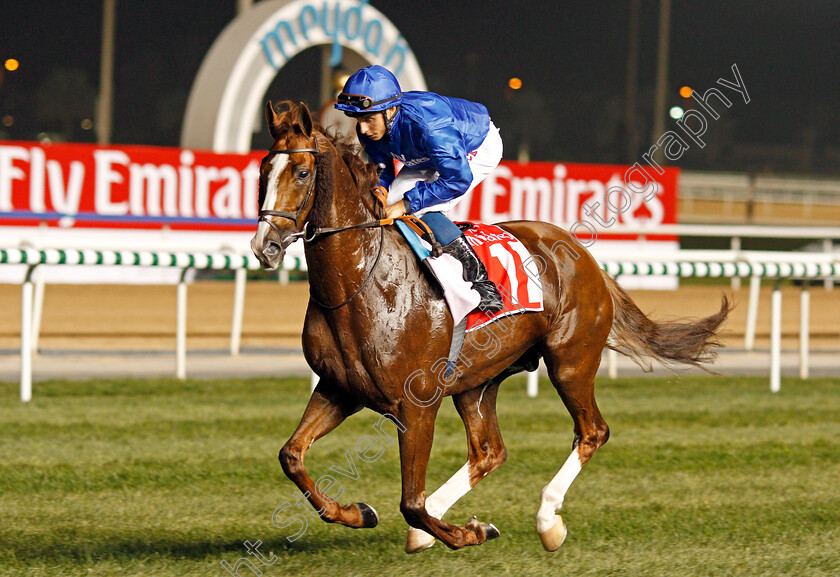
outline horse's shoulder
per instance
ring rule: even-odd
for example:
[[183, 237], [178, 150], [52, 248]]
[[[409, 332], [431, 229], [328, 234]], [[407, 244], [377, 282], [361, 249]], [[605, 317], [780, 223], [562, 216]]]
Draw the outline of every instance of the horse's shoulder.
[[321, 374], [328, 365], [330, 360], [335, 358], [335, 354], [338, 349], [338, 344], [322, 309], [310, 301], [305, 316], [302, 337], [302, 347], [305, 358], [311, 367]]

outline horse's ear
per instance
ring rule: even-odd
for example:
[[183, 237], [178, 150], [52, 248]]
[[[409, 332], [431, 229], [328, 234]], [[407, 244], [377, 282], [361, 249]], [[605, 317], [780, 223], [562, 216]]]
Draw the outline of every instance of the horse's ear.
[[310, 137], [312, 133], [313, 129], [313, 122], [310, 110], [304, 102], [300, 102], [299, 109], [301, 125], [304, 131], [305, 137]]
[[278, 138], [278, 133], [277, 129], [279, 125], [279, 118], [277, 114], [274, 109], [272, 102], [269, 100], [266, 104], [265, 114], [266, 120], [271, 135], [276, 141]]

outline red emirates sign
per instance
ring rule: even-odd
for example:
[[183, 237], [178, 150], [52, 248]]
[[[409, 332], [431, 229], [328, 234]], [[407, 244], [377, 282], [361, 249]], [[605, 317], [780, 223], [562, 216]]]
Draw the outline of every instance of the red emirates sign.
[[8, 143], [0, 146], [0, 225], [35, 225], [42, 222], [63, 227], [128, 228], [223, 230], [253, 230], [257, 218], [259, 167], [263, 152], [246, 155], [220, 154], [172, 148], [125, 146], [104, 148], [91, 145], [59, 144], [46, 147], [31, 143]]
[[[58, 144], [45, 147], [35, 143], [11, 142], [0, 145], [0, 225], [35, 226], [43, 224], [60, 227], [237, 231], [254, 231], [257, 218], [259, 167], [263, 151], [242, 155], [193, 151], [185, 149], [133, 146], [105, 147], [74, 144]], [[614, 224], [639, 225], [655, 229], [656, 225], [676, 223], [677, 185], [678, 169], [664, 169], [662, 176], [651, 167], [573, 164], [504, 162], [448, 214], [454, 219], [491, 223], [509, 220], [543, 220], [567, 228], [581, 220], [602, 228]]]
[[675, 224], [677, 220], [677, 185], [679, 168], [663, 168], [662, 176], [653, 167], [609, 165], [532, 162], [525, 164], [504, 161], [468, 196], [463, 199], [448, 215], [454, 219], [493, 223], [510, 220], [538, 220], [552, 223], [567, 229], [580, 220], [599, 229], [599, 238], [603, 229], [619, 225], [631, 225], [654, 229], [661, 224]]

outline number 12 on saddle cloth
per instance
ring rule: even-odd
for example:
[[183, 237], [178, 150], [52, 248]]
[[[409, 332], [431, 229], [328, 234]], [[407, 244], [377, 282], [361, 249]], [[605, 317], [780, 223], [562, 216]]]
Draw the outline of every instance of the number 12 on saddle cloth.
[[477, 293], [461, 278], [455, 278], [450, 272], [452, 267], [440, 266], [432, 260], [428, 260], [431, 247], [404, 223], [396, 220], [396, 224], [419, 258], [427, 264], [440, 284], [456, 326], [467, 315], [466, 333], [478, 329], [502, 317], [525, 312], [543, 310], [543, 295], [535, 263], [529, 260], [531, 256], [523, 244], [510, 233], [494, 225], [470, 223], [456, 223], [462, 227], [470, 226], [464, 230], [465, 237], [486, 267], [489, 279], [495, 284], [504, 300], [505, 308], [495, 313], [486, 313], [476, 308], [478, 301]]

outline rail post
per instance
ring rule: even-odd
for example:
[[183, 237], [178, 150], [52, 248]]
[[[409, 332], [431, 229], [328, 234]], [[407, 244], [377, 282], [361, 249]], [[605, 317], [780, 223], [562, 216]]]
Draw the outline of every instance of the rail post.
[[761, 278], [758, 276], [752, 276], [750, 280], [750, 291], [747, 314], [747, 318], [745, 332], [745, 348], [748, 352], [754, 350], [755, 337], [760, 291]]
[[39, 344], [39, 338], [42, 319], [45, 284], [43, 269], [35, 272], [32, 326], [32, 331], [31, 348], [34, 356], [38, 354]]
[[236, 270], [235, 275], [234, 309], [231, 330], [230, 351], [232, 356], [238, 356], [240, 353], [245, 294], [247, 275], [247, 269], [241, 268]]
[[[741, 249], [741, 238], [737, 236], [732, 236], [730, 246], [736, 258], [738, 258], [738, 254]], [[739, 290], [741, 287], [741, 278], [736, 275], [731, 277], [731, 286], [732, 290]]]
[[799, 357], [800, 361], [799, 376], [802, 379], [809, 379], [809, 327], [810, 305], [810, 295], [807, 280], [803, 280], [802, 290], [800, 297], [800, 338]]
[[29, 265], [22, 286], [21, 309], [21, 337], [20, 341], [21, 353], [21, 372], [20, 393], [22, 402], [31, 402], [32, 394], [32, 343], [33, 317], [33, 287], [32, 276], [37, 265]]
[[781, 322], [782, 304], [781, 281], [777, 280], [772, 293], [771, 310], [771, 355], [770, 388], [771, 392], [778, 392], [780, 388], [781, 356]]
[[528, 372], [527, 379], [527, 386], [526, 384], [527, 396], [530, 398], [536, 398], [538, 394], [539, 366], [535, 371]]
[[186, 332], [187, 310], [187, 294], [186, 275], [189, 269], [188, 267], [182, 270], [177, 288], [176, 323], [176, 378], [182, 380], [186, 380]]

